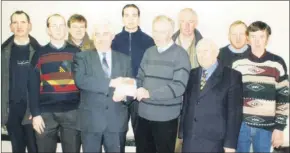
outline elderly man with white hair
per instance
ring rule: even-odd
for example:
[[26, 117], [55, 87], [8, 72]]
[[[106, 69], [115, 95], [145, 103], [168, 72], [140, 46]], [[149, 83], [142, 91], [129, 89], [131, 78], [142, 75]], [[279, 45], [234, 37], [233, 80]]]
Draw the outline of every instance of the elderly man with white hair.
[[128, 109], [125, 100], [130, 99], [123, 94], [117, 93], [115, 89], [126, 83], [129, 84], [134, 84], [134, 80], [126, 77], [132, 77], [130, 59], [126, 55], [112, 50], [111, 48], [111, 44], [114, 37], [114, 33], [111, 25], [106, 22], [94, 26], [93, 40], [96, 50], [92, 50], [76, 54], [74, 58], [74, 75], [76, 84], [80, 90], [81, 94], [81, 102], [79, 107], [78, 124], [81, 131], [81, 135], [84, 152], [100, 152], [103, 144], [106, 152], [121, 152], [121, 149], [125, 144], [123, 137], [128, 128], [127, 120], [128, 116]]
[[218, 47], [212, 40], [206, 39], [201, 39], [197, 45], [197, 57], [200, 67], [191, 70], [187, 87], [185, 92], [180, 125], [179, 132], [179, 137], [183, 139], [183, 143], [182, 152], [235, 152], [242, 120], [242, 110], [243, 100], [242, 96], [243, 92], [242, 81], [242, 77], [241, 73], [228, 67], [225, 67], [218, 62], [217, 58], [219, 51]]
[[171, 37], [174, 29], [174, 22], [169, 18], [165, 16], [159, 16], [154, 19], [152, 26], [153, 36], [156, 45], [147, 49], [142, 59], [137, 78], [138, 85], [137, 96], [137, 100], [139, 101], [138, 114], [138, 123], [136, 131], [136, 143], [137, 153], [173, 153], [174, 151], [177, 131], [178, 117], [179, 117], [182, 103], [182, 96], [186, 87], [191, 67], [188, 55], [184, 49], [173, 42]]

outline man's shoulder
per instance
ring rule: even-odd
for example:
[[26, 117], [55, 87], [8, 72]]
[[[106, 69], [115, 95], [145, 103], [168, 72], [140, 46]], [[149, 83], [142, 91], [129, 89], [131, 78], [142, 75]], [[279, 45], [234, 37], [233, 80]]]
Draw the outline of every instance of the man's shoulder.
[[230, 78], [237, 78], [241, 77], [242, 73], [241, 75], [241, 72], [238, 71], [227, 66], [223, 66], [223, 69], [225, 77]]
[[114, 54], [119, 58], [123, 60], [129, 60], [129, 56], [125, 54], [115, 50], [112, 50], [113, 55]]

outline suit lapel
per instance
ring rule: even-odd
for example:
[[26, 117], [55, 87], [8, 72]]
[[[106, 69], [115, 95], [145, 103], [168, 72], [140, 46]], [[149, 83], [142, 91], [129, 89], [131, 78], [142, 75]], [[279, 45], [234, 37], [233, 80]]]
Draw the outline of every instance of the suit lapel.
[[[200, 98], [202, 97], [211, 89], [218, 83], [221, 81], [222, 77], [222, 72], [223, 66], [222, 68], [221, 64], [219, 64], [215, 71], [213, 73], [207, 81], [202, 91], [200, 91], [199, 97]], [[199, 85], [200, 83], [200, 76], [199, 78]], [[200, 84], [198, 88], [200, 90]]]
[[120, 76], [121, 72], [120, 74], [120, 63], [116, 52], [112, 50], [112, 58], [111, 62], [112, 62], [111, 74], [111, 78], [115, 78], [119, 76]]
[[190, 87], [191, 85], [191, 91], [190, 91], [192, 96], [190, 96], [194, 98], [198, 97], [199, 93], [200, 95], [200, 89], [199, 91], [200, 87], [200, 79], [197, 79], [201, 77], [201, 72], [202, 70], [200, 66], [197, 71], [191, 76], [189, 76], [193, 78], [193, 81], [189, 83], [191, 83]]
[[[104, 72], [101, 64], [102, 64], [100, 60], [99, 54], [98, 53], [96, 49], [94, 52], [91, 52], [91, 56], [90, 56], [92, 63], [95, 63], [93, 64], [92, 65], [93, 74], [95, 75], [101, 75], [105, 76], [105, 73]], [[102, 74], [97, 74], [100, 73]]]

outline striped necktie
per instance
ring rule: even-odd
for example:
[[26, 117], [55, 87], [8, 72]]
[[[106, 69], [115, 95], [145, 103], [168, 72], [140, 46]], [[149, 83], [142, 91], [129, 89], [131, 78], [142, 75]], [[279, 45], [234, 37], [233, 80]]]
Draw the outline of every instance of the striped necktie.
[[202, 74], [200, 85], [200, 89], [201, 91], [204, 87], [206, 83], [206, 77], [207, 73], [205, 69], [204, 71], [203, 69]]
[[110, 71], [106, 58], [106, 53], [102, 53], [103, 57], [102, 62], [102, 67], [104, 71], [107, 78], [110, 78]]

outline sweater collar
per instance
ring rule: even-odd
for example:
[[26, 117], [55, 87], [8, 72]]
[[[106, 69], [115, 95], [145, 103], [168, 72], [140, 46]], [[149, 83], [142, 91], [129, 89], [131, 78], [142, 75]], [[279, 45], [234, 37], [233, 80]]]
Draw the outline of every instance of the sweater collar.
[[252, 50], [249, 55], [249, 59], [254, 62], [265, 62], [267, 59], [268, 52], [265, 50], [261, 57], [258, 57], [252, 53]]
[[[130, 33], [132, 34], [136, 34], [142, 32], [140, 26], [138, 26], [138, 28], [136, 32]], [[125, 30], [125, 26], [124, 28], [123, 26], [122, 33], [129, 34], [129, 32]]]

